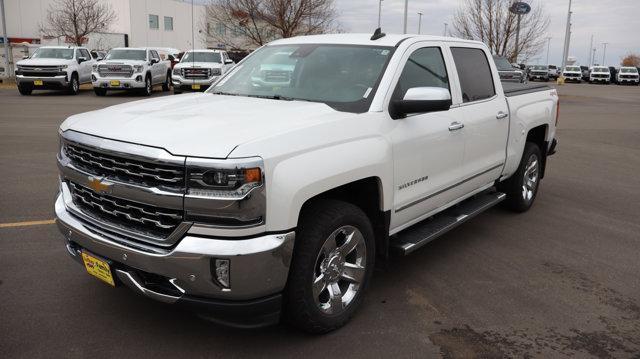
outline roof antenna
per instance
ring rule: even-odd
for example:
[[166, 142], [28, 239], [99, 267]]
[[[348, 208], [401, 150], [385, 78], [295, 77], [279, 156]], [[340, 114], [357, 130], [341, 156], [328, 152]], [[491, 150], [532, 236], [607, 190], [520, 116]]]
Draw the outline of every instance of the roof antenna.
[[379, 27], [373, 32], [375, 33], [371, 36], [370, 40], [375, 41], [373, 40], [377, 40], [385, 36], [386, 36], [386, 34], [382, 32], [380, 27]]

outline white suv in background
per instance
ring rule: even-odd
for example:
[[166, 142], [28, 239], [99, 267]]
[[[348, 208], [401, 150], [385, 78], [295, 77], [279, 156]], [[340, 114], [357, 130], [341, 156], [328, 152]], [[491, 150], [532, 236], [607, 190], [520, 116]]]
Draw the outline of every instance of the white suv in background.
[[79, 91], [80, 84], [91, 82], [91, 69], [94, 62], [91, 55], [87, 49], [82, 47], [54, 46], [44, 46], [39, 48], [29, 57], [17, 62], [16, 76], [17, 87], [21, 95], [30, 95], [34, 89], [62, 89], [73, 95], [77, 94]]
[[92, 78], [92, 82], [96, 95], [103, 96], [110, 90], [136, 90], [140, 91], [147, 96], [151, 94], [153, 85], [162, 84], [163, 91], [167, 91], [170, 89], [171, 77], [170, 62], [167, 60], [161, 60], [157, 50], [142, 48], [114, 48], [107, 54], [106, 58], [93, 66]]
[[639, 73], [637, 68], [633, 67], [621, 67], [617, 75], [617, 82], [619, 85], [626, 84], [639, 85], [640, 81]]
[[205, 90], [216, 80], [232, 68], [236, 64], [228, 56], [225, 51], [217, 50], [192, 50], [185, 53], [182, 57], [180, 63], [175, 65], [172, 74], [172, 81], [175, 94], [179, 94], [185, 91], [201, 91]]

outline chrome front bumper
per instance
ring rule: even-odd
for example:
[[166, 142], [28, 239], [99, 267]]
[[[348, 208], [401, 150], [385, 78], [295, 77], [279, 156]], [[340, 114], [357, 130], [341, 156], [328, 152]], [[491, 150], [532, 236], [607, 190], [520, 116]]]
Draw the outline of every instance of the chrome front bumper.
[[[142, 89], [145, 87], [144, 74], [136, 74], [134, 78], [98, 77], [95, 81], [91, 81], [94, 88], [102, 88], [110, 90], [117, 90], [138, 89]], [[112, 86], [110, 81], [119, 81], [119, 86]], [[139, 81], [135, 80], [137, 76], [142, 76], [142, 79]]]
[[[58, 195], [55, 204], [55, 211], [58, 227], [64, 236], [64, 240], [70, 255], [81, 263], [80, 250], [86, 250], [113, 262], [114, 275], [118, 277], [120, 281], [141, 294], [154, 299], [170, 303], [178, 302], [182, 297], [195, 298], [193, 297], [238, 301], [260, 298], [281, 292], [286, 284], [293, 248], [295, 233], [271, 234], [249, 239], [224, 239], [185, 235], [173, 248], [148, 251], [142, 248], [133, 248], [111, 238], [99, 228], [81, 219], [68, 210], [65, 204], [65, 190]], [[136, 270], [164, 277], [182, 294], [165, 293], [145, 287], [135, 274]], [[214, 279], [215, 268], [212, 264], [217, 259], [229, 259], [230, 283], [229, 288], [223, 288]]]
[[48, 77], [36, 77], [32, 76], [16, 75], [16, 82], [19, 84], [25, 83], [29, 84], [33, 84], [34, 81], [39, 80], [43, 81], [44, 85], [52, 86], [56, 86], [63, 87], [68, 86], [69, 82], [67, 80], [67, 76], [63, 75]]

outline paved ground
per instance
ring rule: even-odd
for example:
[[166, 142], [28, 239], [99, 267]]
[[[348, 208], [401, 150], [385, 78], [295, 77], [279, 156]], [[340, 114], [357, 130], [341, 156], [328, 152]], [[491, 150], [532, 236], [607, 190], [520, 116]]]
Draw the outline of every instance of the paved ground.
[[[301, 334], [283, 326], [255, 331], [230, 330], [200, 320], [189, 314], [135, 295], [126, 289], [113, 289], [88, 276], [81, 267], [68, 258], [54, 224], [0, 228], [0, 355], [7, 358], [64, 357], [206, 357], [282, 356], [331, 357], [341, 356], [368, 357], [601, 357], [639, 358], [640, 348], [640, 176], [640, 87], [567, 85], [559, 89], [562, 97], [559, 153], [552, 158], [535, 207], [524, 215], [514, 215], [499, 209], [491, 210], [410, 256], [393, 260], [385, 271], [376, 272], [364, 307], [347, 327], [332, 334], [317, 337]], [[56, 128], [67, 115], [136, 99], [130, 96], [97, 97], [87, 90], [77, 97], [47, 94], [21, 98], [15, 90], [0, 90], [0, 224], [51, 219], [57, 175], [53, 156], [57, 145]]]

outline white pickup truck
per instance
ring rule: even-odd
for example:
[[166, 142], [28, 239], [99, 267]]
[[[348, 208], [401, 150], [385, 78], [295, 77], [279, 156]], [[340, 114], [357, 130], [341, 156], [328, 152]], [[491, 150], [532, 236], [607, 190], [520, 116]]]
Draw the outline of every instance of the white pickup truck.
[[636, 85], [636, 86], [640, 84], [640, 77], [637, 68], [633, 67], [621, 67], [617, 74], [617, 83], [620, 85], [627, 84]]
[[103, 61], [98, 62], [93, 66], [91, 78], [95, 94], [99, 96], [105, 96], [109, 90], [118, 90], [139, 91], [146, 96], [150, 96], [154, 85], [161, 84], [163, 91], [169, 91], [171, 84], [171, 64], [169, 60], [162, 60], [156, 49], [138, 48], [114, 48], [108, 53]]
[[48, 89], [59, 89], [64, 90], [71, 95], [75, 95], [79, 93], [80, 84], [91, 83], [91, 71], [92, 67], [95, 62], [87, 49], [82, 47], [54, 46], [44, 46], [37, 49], [31, 56], [16, 63], [17, 67], [15, 74], [18, 90], [21, 95], [30, 95], [33, 90]]
[[204, 91], [215, 81], [221, 76], [231, 69], [235, 65], [234, 61], [230, 59], [226, 51], [218, 50], [203, 50], [194, 50], [185, 52], [181, 59], [180, 63], [175, 65], [172, 74], [172, 81], [175, 94], [179, 94], [185, 91]]
[[[319, 35], [278, 40], [258, 49], [205, 92], [133, 102], [70, 117], [60, 126], [60, 191], [55, 202], [55, 211], [68, 253], [94, 276], [113, 286], [122, 284], [143, 295], [167, 303], [191, 306], [209, 319], [231, 325], [249, 327], [273, 324], [283, 318], [302, 330], [321, 334], [346, 324], [362, 302], [376, 262], [386, 260], [390, 254], [407, 255], [451, 229], [501, 202], [516, 212], [528, 211], [537, 196], [549, 156], [555, 152], [558, 103], [558, 92], [543, 85], [502, 84], [488, 48], [482, 43], [451, 38], [410, 35], [385, 35], [376, 30], [374, 36], [362, 34]], [[283, 61], [277, 80], [257, 73], [276, 70], [274, 57]]]

